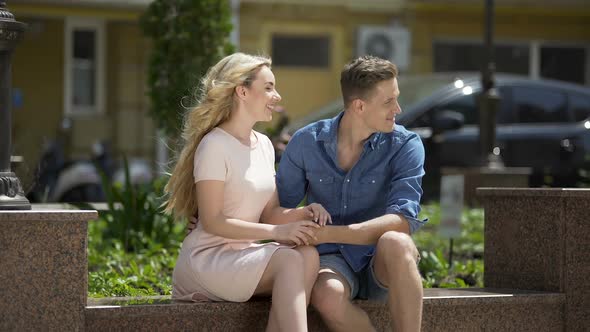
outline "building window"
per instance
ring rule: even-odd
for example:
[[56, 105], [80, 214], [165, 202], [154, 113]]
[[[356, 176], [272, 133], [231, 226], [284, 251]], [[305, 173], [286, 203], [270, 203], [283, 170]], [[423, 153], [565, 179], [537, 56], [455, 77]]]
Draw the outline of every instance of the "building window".
[[105, 52], [104, 33], [104, 22], [97, 20], [67, 18], [65, 26], [65, 70], [64, 74], [65, 80], [64, 89], [65, 113], [69, 115], [102, 113], [104, 109], [104, 76], [105, 72], [104, 61]]
[[[434, 70], [438, 72], [455, 71], [480, 71], [482, 67], [484, 59], [485, 51], [481, 44], [472, 43], [450, 42], [436, 42], [434, 45]], [[529, 49], [528, 45], [497, 45], [494, 49], [495, 64], [497, 72], [501, 72], [524, 75], [529, 75]]]
[[331, 42], [329, 36], [286, 35], [276, 34], [272, 36], [272, 57], [274, 66], [295, 67], [329, 68], [331, 54], [330, 50]]
[[[523, 41], [522, 43], [508, 44], [497, 43], [494, 49], [496, 72], [501, 72], [522, 75], [537, 79], [543, 78], [560, 80], [584, 85], [590, 83], [590, 50], [587, 45], [553, 45], [549, 42]], [[481, 42], [474, 41], [436, 41], [433, 46], [434, 50], [433, 65], [435, 72], [459, 71], [480, 71], [484, 60], [484, 49]]]
[[579, 47], [544, 46], [540, 48], [540, 76], [543, 78], [555, 79], [570, 82], [581, 84], [585, 84], [586, 68], [586, 63], [588, 56], [585, 48]]

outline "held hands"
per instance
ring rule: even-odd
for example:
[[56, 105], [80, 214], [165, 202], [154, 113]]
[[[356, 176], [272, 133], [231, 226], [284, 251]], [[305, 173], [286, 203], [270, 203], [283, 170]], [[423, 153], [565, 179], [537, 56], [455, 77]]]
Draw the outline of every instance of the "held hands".
[[329, 223], [330, 224], [332, 224], [332, 221], [331, 216], [325, 208], [320, 204], [316, 203], [313, 203], [303, 208], [308, 211], [310, 218], [320, 226], [324, 226]]
[[275, 242], [290, 244], [294, 244], [298, 246], [303, 245], [308, 245], [312, 244], [316, 240], [315, 233], [320, 226], [316, 223], [311, 221], [304, 220], [276, 226], [273, 231], [273, 238]]

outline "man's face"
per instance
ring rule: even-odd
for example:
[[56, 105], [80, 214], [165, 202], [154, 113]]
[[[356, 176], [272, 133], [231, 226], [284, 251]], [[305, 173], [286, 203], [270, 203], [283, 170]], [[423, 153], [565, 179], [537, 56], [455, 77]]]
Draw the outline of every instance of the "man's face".
[[374, 132], [393, 132], [395, 125], [395, 119], [396, 115], [401, 113], [401, 109], [398, 103], [398, 99], [400, 92], [398, 87], [397, 78], [380, 82], [379, 82], [368, 95], [368, 97], [363, 101], [364, 105], [364, 109], [361, 116], [365, 125], [369, 129]]

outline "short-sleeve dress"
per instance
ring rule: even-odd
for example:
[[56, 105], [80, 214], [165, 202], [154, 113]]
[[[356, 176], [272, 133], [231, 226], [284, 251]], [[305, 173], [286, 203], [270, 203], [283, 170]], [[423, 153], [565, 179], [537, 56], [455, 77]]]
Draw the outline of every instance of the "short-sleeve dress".
[[[272, 255], [278, 249], [292, 247], [273, 242], [261, 244], [253, 240], [242, 240], [230, 239], [207, 233], [199, 222], [196, 228], [184, 240], [173, 274], [173, 299], [193, 301], [221, 301], [244, 302], [251, 298]], [[275, 189], [274, 149], [268, 137], [258, 132], [254, 132], [258, 140], [251, 146], [246, 146], [234, 137], [220, 128], [214, 128], [211, 132], [204, 136], [196, 151], [194, 162], [194, 183], [203, 180], [219, 180], [225, 182], [223, 212], [226, 217], [258, 223], [263, 209], [271, 197]]]

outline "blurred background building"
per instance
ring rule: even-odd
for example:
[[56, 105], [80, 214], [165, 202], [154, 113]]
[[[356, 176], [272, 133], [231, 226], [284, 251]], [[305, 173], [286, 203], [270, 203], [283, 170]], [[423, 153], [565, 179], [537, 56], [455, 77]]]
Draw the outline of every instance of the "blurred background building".
[[[17, 20], [29, 24], [24, 40], [16, 49], [13, 61], [13, 153], [24, 156], [24, 163], [15, 169], [26, 186], [30, 184], [43, 142], [55, 137], [66, 116], [69, 120], [67, 127], [67, 150], [71, 157], [86, 156], [96, 140], [109, 140], [116, 154], [156, 161], [162, 150], [156, 129], [147, 114], [146, 75], [150, 44], [140, 31], [138, 17], [149, 4], [148, 0], [14, 0], [7, 3]], [[339, 75], [344, 64], [356, 55], [372, 52], [398, 63], [402, 75], [446, 71], [479, 71], [481, 64], [483, 25], [483, 1], [365, 0], [232, 0], [235, 24], [233, 38], [238, 50], [250, 53], [264, 53], [273, 57], [273, 68], [285, 108], [292, 119], [300, 118], [340, 98]], [[497, 70], [537, 78], [549, 78], [590, 85], [590, 8], [586, 0], [497, 0], [495, 33]]]

